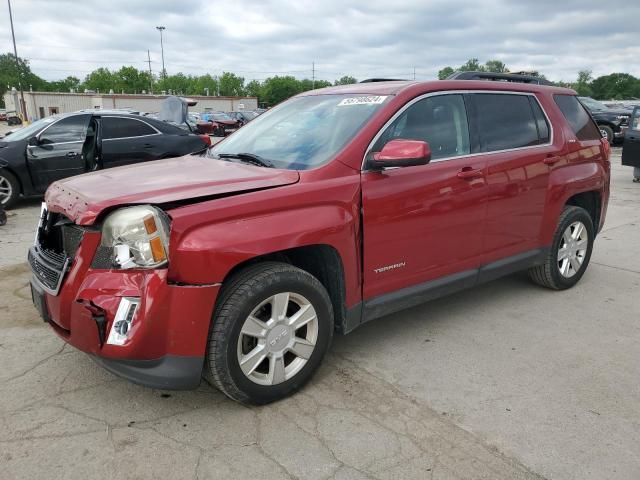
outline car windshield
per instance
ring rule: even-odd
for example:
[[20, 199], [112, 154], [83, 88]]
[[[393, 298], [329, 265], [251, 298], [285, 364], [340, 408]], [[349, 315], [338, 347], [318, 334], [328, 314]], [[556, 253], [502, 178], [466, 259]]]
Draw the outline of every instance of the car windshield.
[[38, 120], [31, 124], [16, 131], [7, 137], [2, 139], [3, 142], [10, 142], [23, 140], [32, 136], [38, 133], [42, 129], [46, 126], [58, 120], [60, 117], [56, 116], [53, 116]]
[[215, 159], [220, 155], [229, 156], [235, 154], [246, 153], [266, 159], [276, 167], [294, 170], [305, 170], [317, 167], [327, 162], [346, 145], [372, 116], [387, 100], [389, 96], [352, 95], [316, 95], [297, 97], [287, 101], [259, 116], [229, 137], [209, 150], [208, 155]]
[[240, 112], [240, 115], [245, 118], [251, 120], [257, 117], [258, 115], [256, 112], [248, 111], [244, 112]]
[[588, 109], [593, 110], [607, 110], [607, 106], [600, 102], [592, 98], [588, 97], [579, 97], [579, 99]]

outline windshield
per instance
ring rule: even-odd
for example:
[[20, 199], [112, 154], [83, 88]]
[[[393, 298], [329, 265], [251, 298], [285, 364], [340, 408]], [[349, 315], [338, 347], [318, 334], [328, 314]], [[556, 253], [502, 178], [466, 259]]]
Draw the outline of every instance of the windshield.
[[42, 129], [46, 126], [58, 120], [60, 117], [56, 116], [53, 116], [38, 120], [31, 124], [16, 131], [7, 137], [2, 139], [3, 142], [10, 142], [23, 140], [32, 136], [38, 133]]
[[219, 121], [233, 121], [233, 119], [228, 115], [224, 113], [213, 113], [209, 116], [213, 119]]
[[589, 97], [579, 97], [580, 100], [588, 109], [593, 110], [607, 110], [607, 106], [602, 103]]
[[210, 149], [208, 155], [215, 158], [222, 154], [248, 153], [269, 160], [275, 167], [296, 170], [305, 170], [317, 167], [325, 163], [335, 156], [387, 100], [388, 96], [352, 95], [320, 95], [297, 97], [287, 101], [259, 116], [219, 144]]

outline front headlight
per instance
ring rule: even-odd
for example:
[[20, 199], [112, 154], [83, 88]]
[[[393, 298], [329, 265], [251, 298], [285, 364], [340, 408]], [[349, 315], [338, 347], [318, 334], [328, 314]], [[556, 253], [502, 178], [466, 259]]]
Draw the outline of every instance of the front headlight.
[[115, 266], [125, 269], [134, 268], [155, 268], [166, 264], [168, 260], [169, 233], [169, 220], [165, 213], [153, 206], [134, 206], [119, 209], [108, 215], [103, 223], [101, 243], [102, 246], [112, 248]]

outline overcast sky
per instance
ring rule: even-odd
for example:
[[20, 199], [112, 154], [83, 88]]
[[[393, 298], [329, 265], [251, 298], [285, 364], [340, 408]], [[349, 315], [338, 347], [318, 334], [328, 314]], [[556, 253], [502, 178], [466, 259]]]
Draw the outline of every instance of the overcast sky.
[[[34, 72], [48, 80], [74, 75], [81, 78], [97, 67], [118, 68], [124, 64], [147, 69], [147, 48], [151, 51], [152, 68], [156, 74], [161, 68], [159, 33], [154, 26], [164, 25], [165, 62], [168, 73], [219, 74], [223, 71], [234, 71], [248, 79], [263, 79], [276, 74], [310, 78], [313, 61], [317, 78], [333, 80], [343, 75], [352, 75], [359, 79], [375, 76], [412, 78], [415, 70], [417, 79], [432, 79], [443, 66], [458, 66], [471, 57], [502, 60], [512, 71], [536, 69], [552, 80], [574, 80], [579, 70], [592, 69], [595, 76], [616, 72], [627, 72], [640, 77], [640, 1], [630, 0], [616, 3], [585, 0], [538, 0], [527, 2], [492, 0], [255, 0], [158, 0], [148, 1], [124, 0], [12, 0], [14, 22], [19, 56], [29, 59]], [[0, 44], [3, 52], [12, 51], [7, 4], [3, 1], [0, 5]]]

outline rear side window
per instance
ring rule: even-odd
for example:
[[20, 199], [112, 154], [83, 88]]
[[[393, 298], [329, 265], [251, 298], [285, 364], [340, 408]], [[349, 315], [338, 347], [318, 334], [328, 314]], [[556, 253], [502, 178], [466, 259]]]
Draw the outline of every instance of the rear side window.
[[599, 140], [602, 136], [597, 126], [593, 121], [582, 104], [578, 100], [575, 96], [569, 95], [559, 95], [554, 95], [554, 99], [556, 103], [571, 127], [578, 140]]
[[122, 118], [118, 117], [102, 117], [102, 135], [103, 139], [112, 139], [150, 135], [157, 133], [154, 129], [145, 123], [135, 119]]
[[538, 135], [541, 143], [549, 143], [550, 139], [550, 133], [549, 126], [546, 119], [544, 114], [537, 100], [533, 97], [529, 97], [530, 102], [533, 113], [536, 120], [536, 124], [538, 128]]
[[547, 128], [546, 141], [538, 132], [539, 128], [528, 95], [502, 94], [481, 94], [472, 94], [475, 106], [475, 117], [481, 152], [490, 152], [537, 145], [548, 141], [548, 126]]

